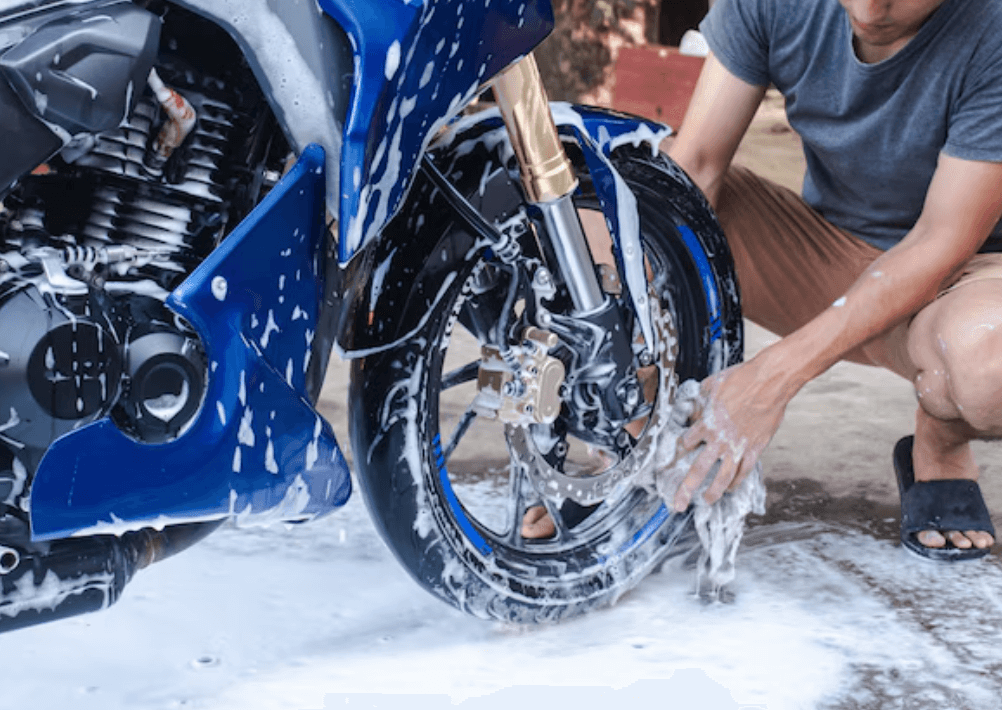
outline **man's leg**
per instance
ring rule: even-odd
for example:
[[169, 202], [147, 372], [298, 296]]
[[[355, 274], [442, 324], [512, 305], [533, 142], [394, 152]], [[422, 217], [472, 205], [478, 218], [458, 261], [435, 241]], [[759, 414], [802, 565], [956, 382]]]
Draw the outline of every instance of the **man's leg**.
[[[904, 347], [915, 368], [914, 383], [919, 400], [913, 457], [916, 480], [959, 479], [978, 480], [978, 469], [970, 449], [971, 440], [1002, 437], [1002, 255], [979, 255], [959, 283], [916, 315], [908, 330]], [[918, 535], [919, 542], [930, 547], [943, 547], [948, 539], [956, 548], [989, 547], [994, 541], [988, 533], [980, 531], [928, 531]]]
[[792, 191], [760, 177], [741, 167], [732, 167], [726, 175], [720, 191], [717, 214], [727, 238], [736, 270], [743, 316], [780, 336], [789, 335], [822, 312], [843, 295], [872, 262], [882, 254], [881, 250], [839, 229], [825, 220]]

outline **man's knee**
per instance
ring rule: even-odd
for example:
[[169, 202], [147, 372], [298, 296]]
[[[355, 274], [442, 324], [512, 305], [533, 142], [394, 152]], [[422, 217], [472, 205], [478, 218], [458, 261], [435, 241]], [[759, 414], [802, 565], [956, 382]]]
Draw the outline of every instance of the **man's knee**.
[[917, 316], [909, 333], [909, 351], [919, 371], [916, 386], [919, 395], [937, 395], [931, 391], [938, 384], [961, 417], [979, 431], [996, 432], [1002, 429], [1002, 279], [991, 279], [968, 284], [940, 298]]

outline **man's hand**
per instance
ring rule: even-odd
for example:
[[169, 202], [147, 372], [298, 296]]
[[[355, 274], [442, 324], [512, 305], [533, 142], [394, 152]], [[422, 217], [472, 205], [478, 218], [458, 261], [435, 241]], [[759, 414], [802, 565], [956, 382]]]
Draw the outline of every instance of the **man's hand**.
[[703, 496], [706, 502], [713, 504], [726, 490], [735, 488], [751, 472], [761, 453], [769, 443], [780, 425], [787, 405], [795, 392], [782, 371], [770, 363], [765, 351], [761, 355], [745, 363], [734, 366], [704, 380], [702, 390], [705, 403], [695, 422], [682, 438], [680, 457], [704, 444], [702, 452], [697, 456], [676, 494], [673, 505], [676, 511], [684, 511], [689, 505], [695, 492], [703, 482], [716, 462], [720, 460], [720, 467], [712, 483]]

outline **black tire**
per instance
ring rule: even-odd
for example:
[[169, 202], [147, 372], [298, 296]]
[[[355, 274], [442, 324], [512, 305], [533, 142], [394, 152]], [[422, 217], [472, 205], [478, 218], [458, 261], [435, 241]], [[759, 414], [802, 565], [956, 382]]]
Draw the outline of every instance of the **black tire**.
[[[401, 563], [424, 588], [453, 605], [476, 616], [518, 622], [546, 621], [569, 617], [610, 602], [635, 585], [666, 556], [687, 523], [688, 516], [669, 513], [659, 498], [637, 487], [620, 492], [614, 502], [604, 504], [559, 540], [529, 541], [514, 538], [511, 527], [523, 511], [499, 494], [498, 506], [508, 509], [504, 526], [489, 520], [491, 497], [467, 493], [490, 478], [457, 470], [459, 464], [443, 463], [443, 423], [450, 410], [441, 388], [443, 366], [469, 322], [469, 309], [490, 315], [503, 300], [472, 288], [472, 276], [495, 254], [484, 248], [469, 253], [474, 240], [451, 215], [440, 194], [421, 180], [413, 187], [407, 211], [396, 219], [385, 238], [403, 239], [408, 230], [433, 230], [410, 238], [437, 245], [424, 266], [412, 265], [403, 273], [381, 275], [385, 280], [412, 279], [411, 293], [427, 293], [422, 282], [445, 269], [457, 275], [446, 287], [438, 306], [405, 343], [354, 361], [351, 386], [352, 444], [359, 483], [378, 529]], [[653, 156], [650, 149], [625, 146], [613, 151], [613, 162], [637, 198], [642, 235], [660, 306], [672, 314], [680, 341], [676, 370], [680, 380], [701, 378], [741, 359], [742, 333], [737, 289], [725, 239], [703, 198], [680, 169], [663, 155]], [[436, 162], [489, 221], [505, 218], [522, 198], [501, 163], [500, 150], [477, 144], [474, 149], [451, 152], [448, 146], [436, 149]], [[579, 209], [598, 208], [596, 196], [576, 141], [567, 141], [568, 151], [582, 179], [575, 201]], [[449, 144], [454, 146], [491, 128], [489, 123], [470, 129]], [[472, 445], [487, 451], [492, 442], [478, 438]], [[483, 193], [484, 175], [495, 177]], [[474, 464], [488, 459], [487, 454], [473, 457]]]

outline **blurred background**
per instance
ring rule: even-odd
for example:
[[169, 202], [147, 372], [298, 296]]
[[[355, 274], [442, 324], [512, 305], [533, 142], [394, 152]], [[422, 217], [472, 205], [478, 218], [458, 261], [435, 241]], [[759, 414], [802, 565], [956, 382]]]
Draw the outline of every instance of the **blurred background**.
[[684, 34], [698, 26], [713, 0], [553, 0], [556, 25], [553, 33], [535, 53], [550, 99], [605, 106], [645, 116], [678, 127], [702, 63], [702, 58], [682, 55], [678, 48]]

